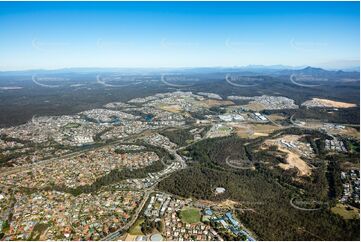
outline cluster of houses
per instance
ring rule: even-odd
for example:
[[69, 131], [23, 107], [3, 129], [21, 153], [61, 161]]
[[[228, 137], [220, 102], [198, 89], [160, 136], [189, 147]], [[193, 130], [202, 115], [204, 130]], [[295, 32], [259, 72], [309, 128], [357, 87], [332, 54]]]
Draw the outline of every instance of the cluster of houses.
[[128, 168], [140, 168], [148, 166], [159, 159], [158, 155], [154, 152], [150, 151], [141, 151], [117, 154], [116, 150], [116, 146], [107, 147], [107, 146], [95, 150], [91, 150], [71, 158], [64, 158], [54, 162], [40, 164], [36, 166], [28, 172], [14, 173], [8, 176], [1, 177], [0, 181], [4, 184], [17, 186], [43, 188], [52, 184], [54, 185], [70, 187], [72, 188], [80, 186], [89, 185], [95, 182], [98, 178], [103, 176], [115, 169]]
[[[81, 194], [77, 197], [70, 194], [54, 191], [43, 191], [29, 194], [18, 192], [14, 194], [16, 202], [7, 206], [11, 205], [11, 219], [2, 221], [3, 240], [99, 240], [123, 226], [127, 223], [140, 203], [144, 193], [129, 191], [101, 191], [94, 194]], [[1, 216], [5, 209], [1, 206]]]
[[350, 170], [346, 172], [342, 171], [341, 174], [341, 180], [343, 184], [343, 193], [340, 202], [344, 203], [353, 204], [359, 205], [360, 201], [360, 174], [358, 170]]
[[[148, 204], [145, 208], [143, 215], [149, 220], [162, 222], [164, 226], [163, 230], [159, 231], [164, 239], [170, 241], [187, 241], [191, 240], [204, 241], [222, 241], [224, 233], [228, 233], [233, 234], [234, 237], [242, 240], [253, 241], [254, 239], [250, 233], [245, 229], [243, 227], [237, 219], [233, 217], [233, 213], [230, 211], [224, 211], [223, 209], [211, 208], [199, 202], [195, 202], [191, 199], [181, 199], [165, 193], [155, 193], [150, 198]], [[190, 209], [199, 213], [199, 220], [190, 223], [182, 217], [183, 210], [188, 210]]]
[[159, 146], [168, 149], [173, 149], [177, 147], [177, 145], [173, 143], [166, 137], [162, 135], [158, 134], [152, 134], [152, 135], [145, 137], [144, 136], [144, 141], [150, 144], [155, 146]]
[[347, 153], [347, 150], [345, 146], [343, 141], [336, 139], [328, 140], [327, 138], [325, 141], [325, 149], [330, 151], [334, 151]]

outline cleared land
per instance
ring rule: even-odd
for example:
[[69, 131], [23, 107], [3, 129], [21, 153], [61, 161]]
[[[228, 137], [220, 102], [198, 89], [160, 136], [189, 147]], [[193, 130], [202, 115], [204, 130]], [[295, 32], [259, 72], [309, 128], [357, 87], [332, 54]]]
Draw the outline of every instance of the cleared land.
[[267, 118], [273, 121], [278, 121], [286, 119], [287, 117], [284, 116], [280, 114], [270, 114], [272, 115], [268, 115]]
[[224, 106], [234, 105], [234, 102], [227, 100], [220, 100], [208, 99], [200, 102], [202, 103], [209, 107]]
[[255, 102], [251, 102], [247, 104], [242, 106], [245, 110], [246, 109], [254, 111], [261, 111], [265, 109], [266, 109], [265, 105], [264, 105], [260, 103]]
[[241, 125], [232, 125], [235, 129], [236, 134], [241, 138], [256, 138], [262, 136], [267, 136], [274, 131], [279, 129], [281, 128], [274, 125], [266, 124], [243, 124]]
[[279, 164], [280, 167], [287, 170], [288, 169], [296, 167], [299, 171], [300, 172], [299, 175], [302, 176], [309, 176], [311, 173], [311, 169], [304, 160], [301, 159], [300, 156], [286, 149], [280, 148], [279, 146], [279, 150], [283, 152], [287, 153], [287, 155], [286, 160], [288, 164]]
[[182, 108], [178, 105], [160, 105], [159, 108], [165, 111], [171, 112], [174, 113], [178, 113], [182, 112]]
[[[287, 154], [286, 158], [287, 164], [280, 163], [279, 166], [283, 169], [288, 170], [286, 169], [297, 168], [299, 171], [299, 175], [302, 176], [309, 176], [311, 173], [311, 169], [306, 162], [302, 159], [301, 158], [301, 152], [294, 149], [288, 149], [283, 146], [280, 145], [281, 140], [285, 141], [286, 142], [296, 142], [301, 137], [297, 135], [285, 135], [280, 138], [271, 140], [268, 140], [264, 143], [268, 146], [275, 145], [278, 147], [278, 150]], [[298, 145], [299, 148], [302, 145]]]
[[354, 128], [350, 127], [347, 127], [343, 129], [328, 129], [329, 133], [331, 133], [335, 135], [339, 135], [351, 137], [356, 139], [360, 139], [360, 135], [359, 131]]
[[352, 103], [340, 102], [327, 99], [314, 98], [311, 100], [306, 101], [301, 105], [305, 106], [314, 107], [325, 107], [342, 108], [347, 108], [356, 107], [357, 105]]
[[332, 212], [341, 216], [345, 219], [359, 219], [359, 210], [356, 208], [349, 206], [341, 204], [337, 204], [335, 207], [331, 208], [331, 210]]

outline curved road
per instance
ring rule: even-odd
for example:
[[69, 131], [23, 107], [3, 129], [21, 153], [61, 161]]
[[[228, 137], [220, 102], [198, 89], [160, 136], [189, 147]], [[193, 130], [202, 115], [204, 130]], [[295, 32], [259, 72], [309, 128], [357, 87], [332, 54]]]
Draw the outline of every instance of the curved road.
[[321, 207], [319, 208], [312, 208], [314, 209], [308, 208], [303, 208], [298, 206], [293, 203], [293, 201], [296, 199], [294, 198], [293, 197], [290, 201], [290, 205], [295, 208], [302, 211], [316, 211], [321, 209]]

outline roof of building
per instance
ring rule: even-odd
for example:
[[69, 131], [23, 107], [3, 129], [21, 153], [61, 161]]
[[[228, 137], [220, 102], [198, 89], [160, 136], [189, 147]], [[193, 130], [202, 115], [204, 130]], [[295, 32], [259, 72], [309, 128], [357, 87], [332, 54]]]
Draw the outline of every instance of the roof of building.
[[162, 235], [158, 233], [157, 234], [153, 234], [150, 239], [152, 240], [150, 241], [162, 241], [163, 239]]
[[208, 215], [212, 215], [213, 213], [213, 211], [209, 208], [208, 208], [204, 210], [204, 214]]
[[222, 187], [217, 187], [216, 189], [216, 193], [222, 193], [226, 191], [226, 189]]

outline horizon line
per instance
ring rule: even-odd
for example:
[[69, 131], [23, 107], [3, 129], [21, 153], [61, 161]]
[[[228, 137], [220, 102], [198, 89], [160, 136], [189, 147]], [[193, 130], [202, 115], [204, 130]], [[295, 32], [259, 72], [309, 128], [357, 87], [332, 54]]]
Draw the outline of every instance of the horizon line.
[[71, 69], [134, 69], [132, 70], [141, 69], [150, 69], [154, 70], [159, 69], [187, 69], [210, 68], [248, 68], [252, 69], [265, 68], [280, 67], [275, 69], [301, 69], [309, 67], [316, 68], [320, 68], [326, 70], [332, 70], [355, 69], [360, 69], [360, 65], [347, 66], [343, 67], [324, 67], [321, 65], [299, 65], [295, 66], [291, 65], [279, 64], [266, 65], [258, 64], [249, 64], [245, 65], [236, 66], [238, 65], [228, 66], [188, 66], [166, 67], [162, 66], [156, 67], [134, 67], [126, 66], [116, 67], [112, 66], [106, 67], [100, 67], [94, 66], [90, 67], [82, 66], [67, 67], [49, 68], [32, 68], [16, 69], [12, 70], [10, 69], [0, 70], [0, 72], [16, 72], [39, 71], [53, 71]]

